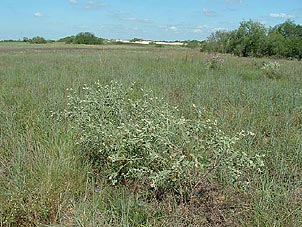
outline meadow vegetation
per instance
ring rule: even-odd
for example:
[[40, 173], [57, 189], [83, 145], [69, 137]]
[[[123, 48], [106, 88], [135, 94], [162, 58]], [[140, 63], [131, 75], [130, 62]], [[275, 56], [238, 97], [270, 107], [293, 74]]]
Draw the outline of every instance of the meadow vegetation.
[[302, 226], [302, 67], [299, 61], [277, 60], [262, 58], [241, 58], [229, 55], [214, 56], [195, 49], [180, 47], [169, 47], [110, 45], [95, 46], [69, 45], [55, 43], [43, 45], [20, 43], [0, 43], [0, 226], [239, 226]]

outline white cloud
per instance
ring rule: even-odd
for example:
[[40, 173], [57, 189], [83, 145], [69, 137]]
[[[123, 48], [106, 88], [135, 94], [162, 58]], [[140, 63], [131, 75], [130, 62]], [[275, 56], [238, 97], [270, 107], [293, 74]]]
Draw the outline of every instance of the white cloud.
[[243, 4], [244, 3], [243, 0], [225, 0], [226, 3], [235, 4]]
[[226, 30], [223, 28], [210, 26], [205, 24], [204, 25], [200, 25], [196, 27], [196, 28], [192, 30], [193, 33], [202, 34], [204, 34], [218, 31], [219, 30]]
[[205, 16], [212, 17], [217, 15], [216, 12], [211, 10], [207, 9], [204, 8], [202, 11], [202, 12]]
[[195, 33], [202, 34], [203, 32], [203, 30], [199, 28], [195, 28], [197, 29], [193, 29], [192, 32]]
[[120, 18], [123, 20], [136, 22], [141, 23], [151, 23], [151, 20], [147, 19], [136, 18], [134, 17], [127, 17], [123, 18]]
[[176, 32], [178, 30], [177, 27], [173, 26], [171, 26], [168, 28], [172, 31]]
[[225, 31], [228, 30], [222, 27], [213, 27], [211, 30], [211, 32], [221, 31]]
[[294, 18], [294, 16], [293, 15], [289, 15], [284, 13], [270, 13], [270, 17], [277, 18], [285, 18], [289, 19], [290, 18]]
[[68, 1], [72, 4], [77, 4], [79, 2], [76, 0], [70, 0]]
[[180, 32], [179, 28], [174, 25], [162, 25], [158, 26], [158, 27], [166, 32], [180, 33], [178, 32]]
[[85, 25], [78, 25], [77, 28], [82, 29], [89, 29], [89, 26]]
[[94, 9], [102, 7], [105, 5], [104, 3], [96, 1], [88, 1], [86, 5], [85, 6], [86, 9]]
[[44, 15], [40, 12], [37, 12], [33, 14], [35, 15], [33, 16], [38, 17], [42, 17]]

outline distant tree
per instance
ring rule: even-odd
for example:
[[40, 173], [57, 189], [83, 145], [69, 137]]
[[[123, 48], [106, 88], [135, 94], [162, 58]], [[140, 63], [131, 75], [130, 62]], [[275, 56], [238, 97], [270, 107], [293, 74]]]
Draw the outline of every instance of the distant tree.
[[131, 42], [135, 42], [144, 40], [141, 38], [134, 38], [129, 41]]
[[263, 50], [265, 49], [266, 37], [267, 31], [264, 25], [258, 22], [254, 22], [250, 20], [248, 21], [244, 21], [240, 23], [240, 27], [231, 34], [230, 43], [230, 49], [234, 51], [232, 52], [237, 55], [246, 57], [251, 56], [256, 56], [258, 57], [263, 55]]
[[69, 44], [74, 43], [75, 37], [76, 36], [69, 36], [62, 38], [57, 41], [58, 42], [63, 42], [67, 44]]
[[226, 31], [215, 31], [217, 32], [213, 33], [208, 37], [207, 42], [203, 42], [202, 45], [202, 49], [203, 51], [214, 52], [227, 53], [229, 52], [231, 35], [232, 35], [232, 32]]
[[276, 32], [272, 31], [270, 31], [268, 35], [267, 42], [266, 51], [265, 51], [267, 56], [275, 56], [279, 57], [286, 56], [288, 51], [286, 45], [286, 38], [282, 35]]
[[34, 37], [33, 38], [28, 40], [30, 43], [35, 44], [43, 44], [47, 43], [47, 40], [45, 38], [38, 36]]
[[87, 32], [80, 32], [82, 33], [78, 33], [74, 38], [73, 43], [76, 44], [82, 44], [95, 45], [102, 44], [104, 43], [104, 39], [96, 37], [93, 33]]
[[1, 42], [18, 42], [18, 40], [8, 39], [4, 39], [6, 40], [1, 40]]
[[273, 29], [272, 27], [272, 32], [275, 32], [282, 35], [283, 37], [287, 38], [291, 38], [302, 37], [302, 29], [300, 25], [296, 25], [293, 20], [288, 20], [283, 23], [278, 25], [276, 25]]
[[231, 31], [218, 31], [210, 35], [205, 42], [202, 43], [201, 47], [201, 51], [227, 53], [231, 53], [239, 56], [250, 57], [273, 56], [291, 58], [302, 59], [302, 25], [296, 25], [292, 20], [288, 20], [281, 24], [267, 30], [263, 24], [249, 20], [241, 22], [238, 29]]
[[268, 39], [270, 55], [281, 56], [289, 58], [294, 58], [301, 59], [302, 57], [302, 29], [301, 25], [296, 25], [293, 21], [289, 20], [288, 20], [283, 23], [275, 26], [276, 27], [271, 28], [268, 35]]
[[189, 48], [193, 48], [192, 49], [200, 47], [200, 42], [197, 40], [190, 40], [185, 42], [185, 46]]

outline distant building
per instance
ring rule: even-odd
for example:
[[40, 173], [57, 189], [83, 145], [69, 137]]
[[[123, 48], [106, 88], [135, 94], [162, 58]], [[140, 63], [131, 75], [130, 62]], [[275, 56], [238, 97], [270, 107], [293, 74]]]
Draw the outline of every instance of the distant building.
[[133, 41], [133, 42], [129, 40], [123, 40], [119, 39], [117, 40], [116, 41], [116, 42], [128, 44], [136, 44], [147, 45], [151, 44], [166, 45], [178, 46], [182, 46], [185, 44], [182, 42], [176, 42], [160, 41], [144, 40]]
[[163, 45], [167, 45], [180, 46], [184, 45], [184, 43], [182, 42], [168, 42], [160, 41], [156, 41], [155, 44]]
[[128, 40], [124, 40], [119, 39], [115, 40], [116, 42], [121, 43], [130, 43], [130, 41]]
[[133, 42], [132, 43], [146, 45], [148, 45], [153, 42], [150, 40], [142, 40]]

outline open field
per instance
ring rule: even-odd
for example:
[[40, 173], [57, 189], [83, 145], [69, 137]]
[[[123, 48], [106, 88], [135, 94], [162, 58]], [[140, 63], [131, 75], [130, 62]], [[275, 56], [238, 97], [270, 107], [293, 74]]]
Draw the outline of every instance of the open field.
[[[279, 60], [281, 78], [273, 79], [265, 77], [261, 69], [263, 61], [271, 61], [267, 59], [239, 58], [228, 55], [222, 56], [224, 62], [220, 69], [208, 69], [205, 64], [211, 55], [182, 47], [125, 46], [121, 45], [88, 46], [59, 44], [33, 45], [21, 43], [0, 43], [0, 226], [181, 226], [302, 226], [302, 64], [298, 61]], [[50, 117], [52, 111], [63, 110], [67, 101], [67, 87], [76, 89], [86, 84], [91, 84], [98, 80], [102, 84], [108, 84], [112, 79], [128, 86], [134, 82], [137, 89], [152, 90], [159, 97], [163, 97], [167, 103], [178, 106], [183, 115], [191, 116], [193, 103], [200, 108], [204, 108], [209, 117], [217, 120], [220, 128], [228, 134], [233, 134], [242, 130], [255, 132], [255, 138], [239, 143], [237, 149], [250, 153], [265, 154], [264, 167], [261, 173], [252, 172], [247, 175], [249, 184], [243, 187], [212, 179], [205, 186], [204, 196], [188, 203], [178, 203], [168, 196], [166, 200], [161, 201], [142, 199], [139, 194], [144, 190], [125, 185], [111, 186], [101, 174], [95, 174], [89, 163], [85, 162], [77, 150], [76, 131], [67, 124], [63, 124]]]

